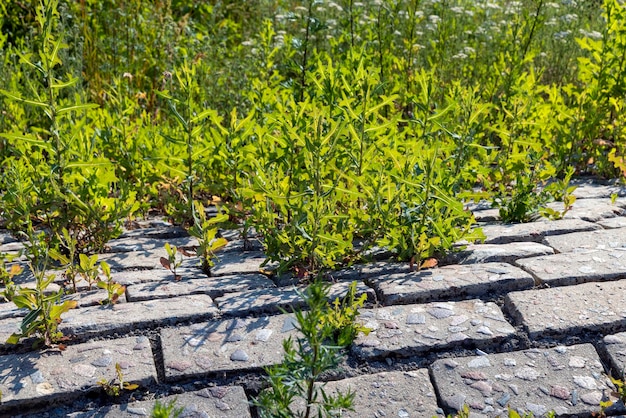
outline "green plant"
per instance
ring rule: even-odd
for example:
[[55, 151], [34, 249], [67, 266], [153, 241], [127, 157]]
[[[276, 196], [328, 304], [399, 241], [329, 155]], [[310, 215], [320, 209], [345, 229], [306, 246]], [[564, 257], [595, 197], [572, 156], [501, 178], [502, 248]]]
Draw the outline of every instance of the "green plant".
[[77, 306], [77, 301], [66, 301], [59, 303], [64, 291], [51, 292], [47, 287], [54, 281], [55, 276], [51, 274], [46, 275], [46, 270], [50, 265], [50, 251], [43, 233], [37, 234], [30, 228], [29, 235], [29, 241], [27, 245], [27, 255], [29, 259], [29, 267], [35, 279], [35, 288], [17, 286], [12, 282], [10, 274], [5, 284], [5, 298], [12, 301], [19, 308], [28, 309], [28, 313], [22, 320], [20, 327], [20, 332], [13, 333], [7, 340], [7, 344], [17, 344], [20, 339], [36, 335], [39, 339], [35, 344], [42, 343], [46, 348], [63, 340], [63, 335], [58, 329], [58, 325], [62, 322], [61, 315]]
[[[534, 414], [531, 412], [526, 412], [521, 414], [507, 405], [506, 418], [534, 418]], [[454, 415], [448, 415], [448, 418], [469, 418], [471, 415], [470, 407], [466, 404], [464, 404], [461, 410]], [[555, 411], [550, 411], [544, 414], [545, 418], [556, 418], [556, 414]]]
[[282, 342], [285, 353], [284, 361], [280, 364], [266, 369], [270, 388], [263, 390], [254, 402], [261, 417], [290, 417], [295, 415], [307, 418], [314, 416], [333, 416], [341, 409], [351, 409], [354, 393], [337, 393], [332, 395], [326, 392], [320, 378], [324, 373], [337, 367], [342, 357], [340, 350], [351, 344], [357, 333], [363, 330], [354, 321], [358, 307], [362, 305], [364, 299], [354, 300], [354, 284], [348, 297], [344, 299], [345, 306], [339, 307], [337, 301], [333, 309], [328, 302], [328, 285], [317, 279], [307, 289], [303, 295], [307, 304], [308, 310], [304, 312], [296, 310], [295, 315], [298, 324], [297, 328], [300, 334], [294, 341], [291, 337]]
[[88, 256], [84, 254], [79, 254], [79, 263], [76, 267], [76, 271], [81, 278], [86, 281], [88, 285], [88, 289], [91, 290], [93, 285], [98, 283], [100, 271], [97, 265], [98, 261], [98, 256], [94, 255]]
[[214, 263], [216, 257], [215, 252], [227, 244], [227, 240], [219, 235], [217, 225], [228, 221], [228, 215], [224, 214], [218, 214], [217, 216], [207, 219], [206, 213], [204, 207], [197, 201], [193, 220], [193, 224], [188, 230], [190, 234], [198, 239], [198, 246], [197, 253], [201, 260], [203, 270], [210, 275], [210, 270]]
[[116, 378], [109, 380], [103, 378], [97, 381], [98, 386], [102, 387], [107, 395], [117, 397], [125, 390], [131, 391], [137, 389], [140, 385], [130, 383], [124, 380], [124, 376], [123, 374], [121, 365], [117, 362], [115, 365], [116, 374]]
[[13, 277], [17, 276], [23, 272], [23, 268], [17, 263], [12, 264], [9, 269], [6, 264], [11, 262], [18, 256], [12, 254], [0, 253], [0, 277], [4, 286], [2, 293], [3, 298], [8, 302], [11, 302], [13, 297], [17, 291], [16, 285], [13, 281]]
[[161, 403], [159, 399], [157, 399], [152, 410], [151, 414], [151, 418], [177, 418], [183, 413], [184, 409], [183, 407], [176, 408], [176, 399], [174, 399], [167, 403], [168, 404]]
[[121, 296], [125, 293], [126, 287], [116, 282], [112, 279], [110, 267], [106, 262], [102, 261], [100, 264], [100, 268], [107, 280], [101, 280], [101, 279], [97, 281], [97, 286], [106, 290], [107, 292], [107, 298], [102, 301], [101, 300], [101, 304], [110, 305], [115, 304]]
[[[176, 246], [165, 243], [164, 247], [167, 253], [168, 258], [160, 257], [160, 262], [163, 267], [171, 271], [176, 281], [181, 280], [182, 276], [178, 275], [176, 271], [178, 267], [182, 266], [183, 258], [182, 249], [177, 248]], [[177, 255], [180, 255], [180, 258], [177, 258]]]

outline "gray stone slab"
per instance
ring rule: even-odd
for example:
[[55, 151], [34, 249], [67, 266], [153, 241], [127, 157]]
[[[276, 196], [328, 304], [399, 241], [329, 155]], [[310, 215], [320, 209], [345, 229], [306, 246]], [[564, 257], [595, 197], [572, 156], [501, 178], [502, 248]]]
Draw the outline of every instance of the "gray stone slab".
[[338, 281], [351, 281], [356, 280], [358, 281], [366, 279], [385, 275], [411, 272], [411, 265], [407, 262], [403, 263], [395, 262], [371, 262], [373, 263], [357, 264], [341, 270], [328, 272], [328, 275], [331, 280]]
[[63, 321], [59, 328], [65, 335], [77, 335], [81, 337], [102, 334], [108, 334], [130, 330], [159, 326], [190, 320], [200, 320], [212, 318], [219, 312], [208, 295], [189, 295], [175, 298], [123, 303], [110, 306], [97, 306], [73, 309], [67, 312], [63, 317]]
[[168, 223], [163, 223], [163, 224], [137, 228], [133, 229], [125, 229], [118, 238], [147, 238], [166, 239], [184, 237], [189, 236], [189, 234], [182, 226], [174, 226]]
[[238, 251], [233, 251], [217, 252], [217, 259], [214, 261], [215, 265], [211, 269], [211, 276], [235, 275], [240, 274], [247, 274], [260, 273], [262, 269], [260, 265], [265, 261], [266, 257], [264, 253], [259, 251]]
[[0, 244], [5, 244], [13, 242], [17, 242], [17, 239], [9, 232], [5, 230], [0, 230]]
[[9, 318], [4, 319], [0, 319], [0, 346], [5, 346], [7, 340], [13, 333], [20, 332], [20, 326], [23, 316], [29, 312], [25, 311], [24, 315], [17, 316]]
[[[149, 250], [99, 254], [99, 261], [104, 261], [108, 263], [111, 269], [116, 271], [127, 270], [139, 270], [162, 269], [166, 270], [161, 264], [160, 257], [168, 258], [165, 248], [155, 248]], [[199, 257], [187, 257], [183, 256], [178, 258], [183, 261], [180, 269], [197, 267], [200, 263]]]
[[25, 250], [25, 247], [23, 243], [16, 241], [8, 241], [10, 242], [0, 244], [0, 253], [10, 253], [14, 254], [19, 252]]
[[192, 250], [198, 247], [198, 241], [195, 237], [185, 236], [180, 237], [164, 238], [142, 237], [131, 237], [114, 239], [107, 242], [107, 253], [139, 251], [148, 251], [158, 249], [163, 249], [166, 243], [181, 249]]
[[[231, 418], [243, 418], [250, 417], [249, 403], [243, 388], [239, 386], [215, 386], [196, 391], [183, 393], [158, 399], [161, 405], [167, 405], [173, 402], [176, 409], [181, 409], [180, 418], [210, 417]], [[79, 412], [68, 416], [72, 418], [88, 418], [92, 417], [105, 418], [135, 418], [139, 416], [150, 416], [157, 401], [157, 399], [112, 406], [88, 412]]]
[[500, 219], [499, 209], [495, 208], [491, 208], [489, 209], [484, 209], [476, 210], [472, 211], [474, 217], [477, 222], [492, 222], [499, 221]]
[[483, 417], [507, 416], [506, 411], [507, 405], [521, 413], [532, 412], [535, 417], [543, 417], [548, 411], [555, 411], [558, 416], [587, 416], [599, 410], [599, 403], [604, 393], [610, 392], [611, 384], [607, 377], [603, 375], [604, 370], [597, 353], [591, 343], [566, 347], [560, 346], [549, 349], [533, 349], [524, 351], [438, 360], [430, 366], [434, 384], [446, 410], [457, 411], [465, 404], [469, 405], [472, 412]]
[[506, 263], [486, 263], [484, 264], [452, 265], [439, 268], [424, 270], [418, 272], [391, 274], [365, 280], [368, 284], [374, 288], [384, 305], [404, 304], [420, 302], [425, 302], [447, 298], [459, 298], [489, 295], [495, 293], [502, 293], [514, 290], [529, 289], [534, 286], [534, 280], [531, 275], [518, 268]]
[[486, 225], [482, 227], [483, 232], [486, 237], [485, 243], [492, 244], [503, 244], [513, 242], [527, 241], [532, 242], [540, 242], [547, 236], [601, 229], [599, 225], [581, 220], [573, 219], [563, 219], [565, 220], [551, 221], [543, 220], [541, 221], [517, 224], [498, 224]]
[[[77, 302], [77, 307], [98, 306], [104, 304], [104, 300], [105, 302], [108, 297], [108, 292], [104, 289], [99, 288], [91, 291], [81, 291], [74, 293], [67, 294], [62, 297], [62, 300], [73, 300]], [[116, 303], [126, 303], [126, 294], [124, 293], [118, 298]]]
[[613, 218], [603, 219], [597, 222], [601, 226], [606, 229], [625, 228], [626, 228], [626, 217], [622, 216], [618, 216]]
[[605, 336], [602, 342], [602, 346], [608, 358], [610, 371], [615, 378], [625, 379], [626, 375], [626, 332], [619, 333]]
[[296, 323], [294, 315], [281, 315], [242, 319], [233, 319], [195, 324], [190, 326], [162, 329], [161, 334], [166, 380], [175, 380], [210, 373], [259, 368], [279, 363], [283, 358], [282, 341], [290, 336], [294, 336], [297, 331], [295, 327]]
[[498, 306], [491, 302], [486, 303], [479, 300], [469, 300], [456, 302], [439, 302], [423, 304], [383, 307], [376, 309], [363, 309], [359, 316], [359, 323], [372, 330], [368, 335], [359, 335], [352, 346], [353, 353], [362, 358], [385, 357], [390, 355], [409, 356], [423, 354], [427, 352], [469, 345], [483, 347], [500, 341], [513, 335], [515, 330], [505, 319]]
[[540, 289], [509, 293], [505, 299], [505, 307], [517, 324], [523, 324], [527, 330], [531, 339], [539, 339], [551, 336], [563, 337], [578, 334], [586, 331], [614, 333], [626, 330], [626, 280], [609, 282], [591, 283], [556, 288]]
[[[325, 383], [324, 392], [330, 395], [354, 393], [353, 411], [342, 409], [334, 410], [335, 416], [356, 418], [369, 417], [437, 417], [442, 415], [437, 403], [435, 392], [430, 380], [427, 369], [420, 369], [412, 371], [383, 372], [375, 374], [365, 375]], [[304, 398], [299, 398], [292, 407], [295, 413], [304, 413], [305, 403]], [[317, 416], [318, 409], [314, 407], [312, 416]]]
[[23, 308], [19, 309], [11, 302], [2, 302], [0, 305], [0, 319], [15, 318], [24, 316], [28, 313], [28, 309]]
[[[130, 270], [112, 271], [112, 279], [119, 283], [127, 286], [144, 283], [167, 281], [174, 281], [174, 277], [172, 273], [164, 268], [154, 268], [156, 269], [136, 270]], [[176, 272], [184, 279], [199, 279], [208, 277], [200, 268], [196, 267], [197, 268], [186, 268]]]
[[165, 298], [183, 295], [196, 294], [207, 294], [214, 298], [222, 296], [226, 293], [245, 291], [253, 289], [264, 288], [274, 288], [276, 287], [272, 280], [261, 274], [248, 274], [233, 276], [207, 277], [200, 279], [192, 279], [176, 281], [169, 280], [158, 282], [144, 283], [128, 286], [127, 291], [129, 301], [134, 301]]
[[[258, 289], [242, 292], [229, 293], [215, 299], [215, 302], [223, 314], [237, 316], [244, 316], [253, 313], [278, 313], [282, 309], [301, 308], [305, 304], [301, 294], [305, 291], [305, 287], [293, 288], [263, 289]], [[346, 295], [350, 283], [346, 282], [341, 282], [332, 285], [329, 290], [329, 299], [341, 298]], [[362, 283], [357, 283], [356, 295], [367, 294], [370, 301], [375, 300], [375, 295], [373, 290]]]
[[563, 286], [595, 281], [603, 281], [614, 280], [626, 277], [626, 249], [617, 249], [615, 250], [586, 250], [518, 260], [516, 264], [532, 274], [541, 282], [550, 286]]
[[620, 197], [626, 196], [626, 187], [616, 184], [612, 184], [604, 185], [596, 183], [591, 180], [581, 180], [579, 181], [572, 181], [570, 184], [578, 186], [577, 187], [572, 194], [579, 199], [600, 198], [609, 198], [614, 194]]
[[[621, 216], [626, 214], [626, 210], [622, 207], [624, 202], [622, 201], [616, 204], [611, 203], [611, 198], [593, 198], [589, 199], [577, 199], [570, 210], [564, 215], [564, 219], [580, 219], [591, 222], [596, 222], [608, 218], [613, 218], [617, 216]], [[564, 207], [562, 202], [552, 202], [545, 206], [558, 211], [563, 211]]]
[[438, 416], [438, 408], [435, 393], [429, 378], [427, 368], [413, 371], [401, 372], [388, 372], [362, 376], [328, 383], [327, 387], [332, 391], [339, 391], [346, 394], [348, 390], [355, 392], [355, 396], [353, 404], [354, 411], [342, 411], [342, 417], [418, 417], [431, 417]]
[[614, 249], [619, 249], [626, 250], [626, 228], [618, 228], [616, 229], [606, 229], [591, 231], [573, 233], [555, 236], [546, 237], [544, 241], [547, 245], [553, 248], [558, 252], [562, 253], [576, 251], [576, 250], [597, 249], [607, 250]]
[[52, 350], [22, 354], [0, 356], [0, 389], [2, 393], [2, 403], [0, 410], [25, 404], [30, 407], [38, 403], [59, 399], [70, 399], [84, 396], [85, 391], [103, 390], [96, 383], [101, 379], [112, 380], [116, 378], [116, 364], [120, 364], [125, 381], [144, 386], [155, 382], [157, 375], [150, 343], [147, 337], [140, 336], [68, 346], [65, 351]]
[[450, 253], [443, 261], [447, 264], [470, 264], [496, 262], [500, 262], [513, 263], [516, 259], [545, 255], [554, 254], [554, 249], [535, 242], [513, 242], [505, 244], [469, 244], [462, 250]]

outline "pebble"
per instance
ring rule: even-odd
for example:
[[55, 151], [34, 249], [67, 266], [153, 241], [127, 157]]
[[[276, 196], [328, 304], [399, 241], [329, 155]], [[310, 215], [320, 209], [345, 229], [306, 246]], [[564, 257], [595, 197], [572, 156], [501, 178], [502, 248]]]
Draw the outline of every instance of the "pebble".
[[98, 358], [91, 362], [92, 365], [98, 367], [105, 367], [109, 366], [112, 362], [113, 360], [111, 356], [103, 356]]
[[548, 410], [546, 406], [544, 405], [536, 404], [528, 402], [526, 404], [526, 409], [534, 414], [535, 417], [540, 417], [544, 415]]
[[569, 362], [569, 366], [575, 368], [584, 368], [586, 363], [586, 359], [582, 357], [576, 356], [571, 356]]
[[602, 393], [599, 391], [591, 391], [593, 392], [588, 392], [581, 395], [580, 398], [583, 403], [594, 406], [598, 406], [602, 400]]
[[296, 318], [290, 316], [285, 319], [281, 332], [284, 333], [288, 332], [296, 328], [297, 322]]
[[454, 311], [451, 309], [447, 307], [431, 307], [427, 312], [435, 318], [438, 319], [442, 319], [450, 317], [454, 315]]
[[565, 400], [569, 399], [570, 395], [570, 390], [565, 387], [556, 385], [551, 387], [550, 391], [550, 395], [559, 399]]
[[240, 361], [244, 362], [249, 360], [249, 356], [248, 355], [245, 351], [241, 349], [237, 349], [231, 354], [230, 359], [233, 361]]
[[147, 410], [146, 408], [136, 407], [132, 407], [128, 406], [125, 411], [133, 415], [143, 416], [147, 416], [149, 415]]
[[584, 389], [591, 390], [599, 389], [598, 388], [597, 383], [593, 377], [585, 376], [573, 376], [573, 380], [575, 384]]
[[30, 378], [33, 384], [36, 384], [43, 383], [45, 380], [41, 372], [42, 371], [37, 370], [29, 375]]
[[265, 342], [268, 341], [273, 331], [270, 329], [262, 329], [257, 332], [255, 339], [257, 341]]
[[425, 315], [421, 314], [412, 313], [407, 315], [406, 323], [411, 325], [416, 324], [424, 324], [426, 323], [426, 319]]
[[511, 398], [511, 396], [509, 393], [505, 393], [504, 395], [497, 400], [497, 402], [500, 406], [505, 407], [508, 403]]
[[489, 360], [486, 356], [482, 356], [477, 358], [476, 358], [468, 362], [467, 366], [471, 368], [475, 368], [490, 367], [491, 365], [490, 361]]
[[526, 366], [519, 369], [515, 372], [515, 376], [523, 380], [529, 381], [533, 381], [535, 380], [539, 377], [539, 373], [535, 370], [529, 367]]
[[517, 364], [516, 360], [514, 359], [509, 358], [505, 358], [503, 362], [504, 365], [508, 367], [515, 367]]

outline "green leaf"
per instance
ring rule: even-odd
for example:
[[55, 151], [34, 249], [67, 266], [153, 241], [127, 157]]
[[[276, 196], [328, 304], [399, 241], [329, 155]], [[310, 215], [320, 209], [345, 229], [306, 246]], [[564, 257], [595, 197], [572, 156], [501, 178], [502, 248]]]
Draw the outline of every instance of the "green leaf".
[[99, 108], [99, 104], [95, 104], [91, 103], [93, 104], [81, 104], [70, 106], [63, 108], [62, 108], [57, 111], [57, 115], [62, 116], [60, 115], [74, 111], [76, 111]]
[[44, 107], [46, 108], [50, 106], [47, 103], [33, 100], [25, 99], [14, 93], [10, 92], [6, 90], [0, 89], [0, 94], [7, 96], [9, 98], [19, 102], [28, 104], [40, 107]]
[[33, 136], [22, 135], [18, 134], [0, 133], [0, 137], [6, 138], [10, 140], [22, 141], [30, 144], [36, 146], [43, 148], [51, 153], [53, 151], [52, 146], [44, 141], [39, 139], [37, 139]]

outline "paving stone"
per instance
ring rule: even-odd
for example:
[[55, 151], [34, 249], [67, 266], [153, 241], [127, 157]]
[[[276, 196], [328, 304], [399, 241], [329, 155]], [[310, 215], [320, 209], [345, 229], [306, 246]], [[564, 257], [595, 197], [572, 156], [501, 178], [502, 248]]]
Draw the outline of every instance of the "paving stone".
[[401, 263], [397, 262], [372, 262], [374, 263], [357, 264], [341, 270], [328, 272], [329, 278], [332, 281], [351, 281], [356, 280], [358, 281], [374, 277], [399, 273], [407, 273], [411, 272], [411, 268], [408, 262]]
[[506, 416], [506, 405], [522, 413], [532, 412], [536, 418], [554, 410], [558, 416], [588, 416], [599, 409], [598, 395], [602, 399], [602, 394], [610, 392], [611, 384], [607, 377], [603, 375], [604, 370], [597, 353], [591, 343], [566, 347], [562, 346], [550, 349], [534, 349], [516, 352], [438, 360], [431, 365], [431, 373], [433, 381], [445, 409], [456, 412], [464, 404], [469, 405], [472, 412], [487, 417]]
[[492, 244], [503, 244], [513, 242], [527, 241], [532, 242], [540, 242], [547, 236], [601, 229], [600, 225], [576, 219], [563, 219], [565, 220], [551, 221], [544, 220], [534, 222], [514, 224], [498, 224], [486, 225], [482, 227], [483, 232], [486, 237], [485, 243]]
[[544, 241], [547, 245], [553, 248], [558, 252], [562, 253], [588, 249], [621, 249], [626, 251], [626, 228], [619, 228], [617, 229], [604, 229], [592, 231], [573, 233], [555, 236], [546, 237]]
[[112, 380], [116, 378], [116, 364], [120, 365], [125, 381], [142, 385], [154, 384], [157, 375], [150, 344], [147, 337], [141, 336], [67, 346], [65, 351], [52, 350], [22, 354], [13, 354], [0, 356], [0, 389], [2, 393], [2, 401], [1, 410], [26, 403], [30, 406], [39, 403], [59, 399], [70, 399], [83, 396], [85, 391], [101, 390], [97, 384], [100, 379]]
[[564, 286], [594, 281], [603, 281], [614, 280], [626, 277], [626, 247], [612, 250], [586, 250], [517, 260], [516, 264], [532, 274], [543, 283], [552, 286]]
[[372, 330], [368, 335], [359, 335], [352, 346], [353, 353], [362, 358], [385, 357], [390, 355], [409, 356], [422, 354], [426, 352], [468, 345], [483, 347], [500, 341], [514, 334], [515, 330], [505, 319], [499, 308], [492, 302], [485, 303], [479, 300], [468, 300], [456, 302], [440, 302], [412, 305], [392, 306], [375, 309], [362, 309], [358, 319], [361, 324]]
[[191, 250], [198, 247], [198, 241], [195, 237], [185, 236], [180, 237], [166, 238], [140, 237], [136, 237], [120, 238], [108, 241], [107, 244], [107, 253], [127, 252], [136, 251], [147, 251], [159, 249], [163, 249], [166, 243], [181, 249]]
[[[239, 386], [215, 386], [196, 391], [183, 393], [162, 398], [157, 401], [162, 405], [167, 405], [173, 402], [176, 409], [182, 409], [179, 418], [211, 417], [230, 418], [243, 418], [250, 417], [249, 403], [247, 399], [243, 388]], [[95, 411], [74, 413], [68, 416], [72, 418], [86, 418], [90, 417], [109, 418], [135, 418], [139, 416], [149, 416], [153, 410], [157, 400], [149, 400], [102, 408]]]
[[282, 341], [297, 332], [295, 326], [295, 316], [282, 314], [274, 316], [243, 319], [239, 318], [195, 324], [189, 326], [163, 329], [161, 333], [166, 380], [173, 380], [210, 373], [247, 369], [256, 369], [281, 362], [283, 357]]
[[[138, 270], [161, 269], [168, 271], [161, 265], [160, 258], [163, 257], [167, 259], [168, 255], [164, 248], [155, 248], [149, 250], [99, 254], [99, 261], [103, 261], [107, 262], [112, 270], [118, 271], [125, 270]], [[181, 270], [184, 268], [193, 268], [198, 266], [200, 262], [199, 257], [184, 257], [183, 255]]]
[[518, 268], [506, 263], [487, 263], [485, 264], [452, 265], [439, 268], [423, 270], [416, 272], [385, 275], [365, 280], [368, 284], [374, 288], [384, 305], [402, 304], [440, 300], [446, 298], [462, 298], [468, 296], [479, 296], [496, 293], [533, 288], [534, 280], [531, 275]]
[[[173, 273], [166, 269], [161, 267], [161, 268], [138, 270], [128, 270], [112, 271], [111, 275], [114, 281], [127, 286], [144, 283], [167, 281], [174, 281]], [[177, 274], [181, 275], [183, 279], [200, 279], [208, 277], [199, 267], [190, 267], [188, 268], [178, 269]]]
[[0, 230], [0, 244], [5, 244], [15, 242], [17, 242], [17, 239], [9, 232], [5, 230]]
[[264, 253], [259, 251], [247, 251], [243, 252], [237, 251], [222, 251], [217, 254], [217, 260], [214, 261], [215, 265], [211, 267], [211, 276], [219, 276], [245, 274], [260, 273], [262, 269], [260, 265], [265, 261], [266, 257]]
[[[108, 297], [108, 292], [104, 289], [95, 289], [91, 291], [80, 291], [76, 293], [67, 294], [62, 297], [62, 300], [73, 300], [77, 302], [77, 307], [99, 306], [103, 305], [103, 301], [106, 301]], [[116, 303], [126, 303], [126, 294], [124, 293], [118, 298]]]
[[[577, 199], [570, 210], [564, 215], [564, 219], [580, 219], [591, 222], [596, 222], [608, 218], [613, 218], [617, 216], [621, 216], [626, 214], [626, 210], [624, 208], [624, 201], [612, 203], [610, 198], [592, 198], [588, 199]], [[557, 211], [563, 211], [563, 202], [552, 202], [546, 205], [547, 207]]]
[[13, 318], [23, 317], [28, 313], [28, 309], [23, 308], [19, 309], [11, 302], [2, 302], [0, 305], [0, 319]]
[[486, 209], [474, 210], [472, 212], [476, 221], [479, 222], [495, 222], [501, 220], [500, 216], [499, 209], [495, 208], [490, 208]]
[[614, 194], [620, 197], [626, 196], [626, 187], [616, 184], [601, 185], [596, 183], [592, 180], [575, 180], [569, 183], [577, 186], [573, 193], [578, 199], [601, 198], [610, 198]]
[[0, 244], [0, 253], [17, 253], [26, 249], [22, 242], [14, 241], [8, 241], [8, 242]]
[[541, 244], [533, 242], [513, 242], [505, 244], [469, 244], [462, 250], [450, 253], [443, 261], [447, 264], [470, 264], [494, 262], [500, 262], [513, 263], [516, 259], [545, 255], [554, 254], [554, 249]]
[[189, 236], [189, 233], [182, 226], [174, 226], [169, 223], [161, 221], [162, 223], [153, 226], [141, 227], [134, 229], [126, 229], [120, 234], [119, 239], [126, 238], [144, 238], [167, 239], [183, 237]]
[[518, 324], [523, 324], [528, 331], [531, 340], [552, 336], [563, 336], [575, 335], [586, 331], [597, 332], [618, 332], [626, 330], [626, 280], [609, 282], [591, 283], [555, 288], [531, 290], [509, 293], [505, 299], [505, 307]]
[[[438, 407], [434, 389], [431, 384], [427, 369], [419, 369], [414, 371], [400, 372], [385, 372], [329, 382], [325, 383], [325, 393], [332, 394], [353, 392], [355, 396], [353, 402], [353, 412], [343, 409], [335, 410], [333, 416], [350, 417], [433, 417], [442, 416]], [[304, 399], [298, 399], [293, 409], [299, 412], [304, 412], [305, 403]], [[312, 416], [317, 416], [318, 409], [314, 409]]]
[[605, 336], [603, 340], [603, 348], [605, 351], [609, 360], [611, 372], [615, 378], [624, 378], [626, 371], [626, 332], [622, 332], [615, 334]]
[[600, 225], [604, 228], [607, 229], [626, 228], [626, 217], [622, 216], [618, 216], [613, 218], [603, 219], [597, 222]]
[[188, 320], [195, 320], [210, 319], [219, 312], [208, 295], [189, 295], [175, 298], [123, 303], [110, 306], [97, 306], [73, 309], [64, 314], [62, 323], [59, 328], [65, 335], [77, 335], [81, 337], [100, 334], [108, 334], [141, 328], [165, 325]]
[[159, 282], [144, 283], [128, 286], [127, 291], [129, 301], [134, 301], [154, 299], [193, 294], [207, 294], [214, 298], [222, 296], [226, 293], [243, 291], [260, 288], [276, 288], [275, 284], [266, 276], [259, 274], [245, 274], [247, 275], [225, 276], [175, 281], [171, 279]]
[[[294, 288], [262, 289], [255, 289], [250, 291], [229, 293], [215, 299], [215, 302], [223, 314], [237, 316], [244, 316], [253, 313], [278, 313], [281, 309], [300, 308], [304, 306], [304, 300], [301, 295], [305, 290], [305, 287]], [[346, 282], [340, 282], [332, 285], [329, 290], [329, 296], [330, 300], [335, 300], [335, 298], [343, 298], [346, 294], [350, 283]], [[363, 294], [367, 294], [370, 301], [375, 299], [374, 290], [358, 282], [356, 292], [357, 297]]]

